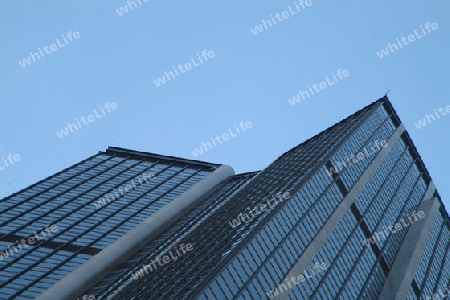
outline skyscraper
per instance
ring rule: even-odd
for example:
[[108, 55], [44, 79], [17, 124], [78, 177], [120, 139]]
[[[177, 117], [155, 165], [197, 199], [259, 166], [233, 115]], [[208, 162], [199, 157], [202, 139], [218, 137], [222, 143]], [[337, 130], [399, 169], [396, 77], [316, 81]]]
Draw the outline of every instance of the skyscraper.
[[[262, 171], [235, 175], [229, 166], [170, 157], [118, 148], [111, 148], [0, 201], [0, 250], [7, 249], [1, 260], [0, 297], [7, 299], [70, 299], [95, 297], [99, 299], [419, 299], [432, 299], [433, 295], [446, 296], [450, 277], [450, 220], [434, 184], [408, 134], [388, 99], [384, 97], [285, 153]], [[30, 235], [40, 239], [31, 245]]]

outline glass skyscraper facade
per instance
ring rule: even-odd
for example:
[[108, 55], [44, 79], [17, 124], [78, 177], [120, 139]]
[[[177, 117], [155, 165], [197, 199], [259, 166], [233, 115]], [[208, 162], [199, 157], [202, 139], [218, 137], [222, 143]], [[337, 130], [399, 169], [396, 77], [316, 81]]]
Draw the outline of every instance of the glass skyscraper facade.
[[[16, 245], [18, 239], [26, 239], [48, 225], [58, 225], [53, 235], [23, 249], [14, 250], [0, 260], [0, 299], [74, 299], [85, 296], [98, 299], [425, 299], [450, 292], [450, 220], [432, 180], [402, 123], [388, 99], [384, 97], [285, 153], [261, 171], [235, 175], [228, 166], [115, 148], [111, 148], [13, 195], [1, 200], [0, 250]], [[144, 174], [153, 174], [142, 182]]]
[[[124, 152], [119, 149], [102, 152], [33, 185], [28, 188], [1, 200], [0, 211], [0, 277], [0, 299], [35, 299], [38, 295], [117, 240], [131, 229], [187, 190], [215, 169], [219, 165], [191, 162], [187, 163], [180, 159], [175, 159], [154, 155], [150, 156], [131, 151]], [[121, 196], [100, 208], [95, 205], [100, 198], [109, 193], [115, 195], [114, 190]], [[118, 189], [133, 182], [136, 184], [145, 183], [126, 194], [119, 193]], [[56, 225], [58, 230], [49, 237], [48, 233], [44, 238], [40, 232], [48, 225]], [[143, 173], [154, 174], [154, 178], [145, 182], [142, 178]], [[20, 243], [21, 239], [25, 239], [25, 243]]]

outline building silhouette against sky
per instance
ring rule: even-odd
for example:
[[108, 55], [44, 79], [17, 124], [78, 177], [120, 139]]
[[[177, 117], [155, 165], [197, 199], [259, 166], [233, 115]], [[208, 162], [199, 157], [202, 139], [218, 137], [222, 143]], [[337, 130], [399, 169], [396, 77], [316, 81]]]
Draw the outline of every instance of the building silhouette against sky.
[[0, 299], [94, 299], [168, 299], [436, 299], [450, 293], [450, 227], [449, 218], [438, 193], [413, 143], [388, 99], [384, 97], [287, 152], [261, 171], [235, 175], [233, 169], [227, 166], [112, 147], [0, 201], [0, 275]]

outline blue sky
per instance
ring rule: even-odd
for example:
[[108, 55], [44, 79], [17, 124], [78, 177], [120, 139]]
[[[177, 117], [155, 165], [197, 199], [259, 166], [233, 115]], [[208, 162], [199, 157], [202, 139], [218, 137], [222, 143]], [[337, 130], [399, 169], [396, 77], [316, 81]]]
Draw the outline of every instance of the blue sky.
[[[446, 205], [450, 207], [450, 188], [447, 184], [450, 146], [450, 116], [444, 116], [418, 130], [414, 124], [436, 109], [450, 105], [450, 91], [448, 87], [450, 42], [450, 1], [339, 1], [317, 1], [285, 19], [255, 35], [250, 29], [278, 13], [292, 9], [296, 11], [294, 1], [213, 1], [172, 2], [136, 0], [137, 6], [121, 16], [115, 11], [128, 4], [125, 0], [99, 1], [89, 5], [86, 1], [37, 2], [28, 0], [4, 2], [0, 11], [1, 57], [0, 157], [19, 153], [20, 161], [6, 167], [0, 159], [0, 198], [11, 194], [111, 146], [115, 146], [193, 159], [191, 152], [213, 136], [221, 135], [242, 121], [251, 121], [252, 127], [195, 159], [231, 165], [237, 173], [262, 169], [284, 152], [381, 97], [390, 89], [389, 97], [417, 147]], [[287, 101], [308, 86], [323, 81], [339, 70], [349, 70], [349, 76], [293, 106]], [[179, 64], [185, 65], [204, 51], [214, 51], [214, 57], [157, 87], [153, 81]], [[405, 36], [413, 34], [415, 29], [422, 37], [381, 59], [376, 53]], [[82, 117], [87, 118], [95, 109], [100, 117], [60, 139], [56, 133]], [[56, 43], [57, 38], [63, 46], [24, 67], [18, 63], [40, 48]], [[423, 36], [421, 29], [428, 22], [438, 24], [438, 28]], [[65, 44], [61, 35], [67, 37], [68, 31], [79, 33], [79, 38]], [[106, 102], [118, 104], [115, 110], [100, 112]]]

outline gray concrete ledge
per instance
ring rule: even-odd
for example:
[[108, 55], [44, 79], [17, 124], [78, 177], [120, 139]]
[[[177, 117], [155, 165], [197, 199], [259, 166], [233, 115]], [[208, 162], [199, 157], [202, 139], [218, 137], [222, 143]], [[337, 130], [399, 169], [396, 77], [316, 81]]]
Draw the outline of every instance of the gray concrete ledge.
[[426, 214], [423, 218], [416, 221], [411, 225], [398, 253], [391, 270], [380, 294], [378, 299], [383, 300], [405, 300], [412, 282], [416, 268], [426, 244], [432, 226], [440, 207], [439, 199], [435, 198], [431, 198], [434, 191], [434, 185], [431, 183], [429, 188], [418, 208], [417, 212], [422, 211]]
[[202, 201], [210, 194], [218, 184], [234, 175], [234, 170], [230, 167], [226, 165], [222, 165], [195, 185], [151, 216], [82, 265], [52, 286], [36, 298], [38, 300], [71, 300], [75, 299], [89, 289], [116, 267], [125, 261], [140, 250], [157, 237], [165, 230]]
[[[281, 282], [292, 277], [296, 277], [306, 270], [313, 260], [322, 246], [323, 246], [338, 224], [350, 208], [351, 206], [387, 155], [397, 141], [401, 138], [401, 135], [405, 130], [404, 124], [400, 124], [400, 125], [388, 140], [388, 145], [380, 151], [369, 165], [364, 172], [341, 202], [309, 245], [304, 251], [291, 270]], [[271, 299], [281, 300], [286, 298], [295, 286], [293, 286], [277, 296], [276, 296]]]

